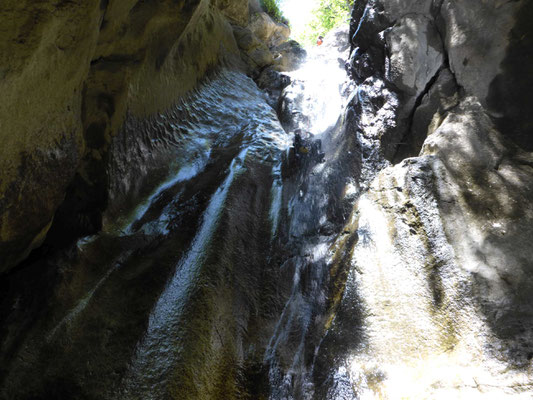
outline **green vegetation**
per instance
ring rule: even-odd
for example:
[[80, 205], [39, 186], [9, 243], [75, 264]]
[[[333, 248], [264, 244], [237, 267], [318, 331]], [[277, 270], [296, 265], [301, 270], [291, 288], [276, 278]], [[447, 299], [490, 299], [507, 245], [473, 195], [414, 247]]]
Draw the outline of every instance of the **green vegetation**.
[[319, 35], [325, 36], [329, 31], [333, 29], [349, 22], [350, 14], [350, 10], [355, 0], [318, 0], [318, 4], [313, 11], [313, 17], [302, 34], [298, 35], [297, 40], [304, 44], [310, 44], [314, 43]]
[[279, 6], [280, 0], [260, 0], [261, 5], [264, 10], [271, 16], [273, 20], [287, 24], [288, 24], [288, 20], [284, 17], [282, 12]]

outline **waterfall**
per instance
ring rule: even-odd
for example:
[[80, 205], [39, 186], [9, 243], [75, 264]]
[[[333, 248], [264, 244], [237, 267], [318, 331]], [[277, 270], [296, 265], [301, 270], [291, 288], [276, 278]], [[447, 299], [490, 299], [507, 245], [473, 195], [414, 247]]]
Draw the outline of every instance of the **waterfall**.
[[[7, 66], [0, 68], [4, 93], [0, 108], [4, 159], [0, 203], [0, 399], [204, 400], [517, 399], [533, 398], [533, 143], [530, 100], [533, 1], [353, 0], [350, 25], [330, 32], [322, 44], [307, 49], [308, 59], [291, 72], [307, 53], [288, 37], [290, 29], [261, 12], [261, 5], [280, 1], [234, 0], [91, 2], [11, 1], [3, 13]], [[301, 17], [311, 10], [310, 2], [285, 1]]]
[[306, 165], [293, 176], [284, 181], [283, 198], [287, 214], [285, 230], [289, 248], [293, 255], [282, 264], [281, 268], [293, 271], [292, 288], [264, 355], [264, 362], [269, 366], [270, 396], [271, 400], [312, 398], [313, 392], [313, 356], [317, 349], [327, 307], [328, 285], [333, 252], [331, 248], [340, 229], [345, 222], [338, 209], [349, 190], [350, 169], [341, 161], [343, 156], [339, 152], [339, 146], [343, 141], [343, 117], [350, 88], [344, 66], [347, 55], [347, 37], [342, 37], [346, 32], [341, 30], [326, 38], [323, 46], [309, 49], [307, 61], [297, 70], [289, 73], [293, 84], [285, 90], [296, 102], [290, 103], [294, 126], [311, 135], [304, 140], [311, 141], [320, 140], [325, 154], [323, 161]]
[[130, 374], [125, 383], [125, 397], [140, 396], [145, 399], [160, 398], [164, 393], [161, 388], [166, 386], [170, 371], [175, 362], [175, 354], [179, 352], [179, 335], [175, 335], [183, 322], [181, 316], [193, 288], [198, 279], [198, 275], [207, 255], [206, 250], [220, 220], [229, 190], [235, 179], [242, 172], [245, 159], [248, 149], [246, 148], [232, 161], [225, 180], [213, 195], [202, 217], [201, 225], [189, 249], [176, 268], [175, 274], [170, 280], [156, 304], [150, 315], [147, 331], [142, 342], [138, 345]]

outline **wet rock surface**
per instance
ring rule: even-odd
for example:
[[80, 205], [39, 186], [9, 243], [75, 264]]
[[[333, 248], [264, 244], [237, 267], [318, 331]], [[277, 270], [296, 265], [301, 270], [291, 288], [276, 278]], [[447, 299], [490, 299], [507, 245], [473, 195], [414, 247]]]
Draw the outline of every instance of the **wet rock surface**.
[[[278, 271], [269, 267], [268, 252], [272, 245], [271, 192], [281, 151], [288, 143], [274, 112], [253, 82], [240, 72], [225, 70], [214, 76], [185, 102], [146, 126], [135, 125], [144, 135], [128, 138], [127, 130], [115, 139], [115, 146], [151, 144], [167, 151], [174, 162], [166, 164], [166, 174], [119, 170], [124, 164], [150, 169], [153, 165], [146, 159], [110, 160], [112, 173], [118, 180], [112, 187], [112, 205], [120, 202], [122, 208], [109, 208], [103, 232], [80, 241], [69, 251], [33, 258], [3, 280], [2, 323], [1, 398], [8, 398], [176, 398], [233, 398], [239, 390], [240, 370], [249, 338], [246, 332], [276, 313]], [[146, 192], [138, 192], [134, 186], [123, 187], [125, 171], [137, 177], [145, 175], [161, 183], [158, 187], [131, 177], [126, 180], [145, 187]], [[265, 296], [272, 300], [267, 309], [261, 299]], [[236, 119], [223, 119], [222, 115], [233, 115]]]
[[[58, 10], [58, 20], [41, 10], [33, 33], [8, 46], [25, 46], [37, 66], [52, 34], [36, 44], [39, 29], [50, 33], [50, 21], [76, 20], [96, 52], [68, 54], [90, 64], [72, 74], [72, 89], [84, 88], [74, 101], [83, 117], [65, 118], [63, 127], [76, 133], [27, 153], [20, 157], [20, 179], [6, 172], [8, 192], [0, 201], [3, 222], [11, 218], [21, 235], [2, 224], [0, 253], [7, 256], [0, 286], [0, 399], [209, 399], [528, 398], [533, 390], [533, 256], [530, 244], [533, 224], [533, 160], [528, 106], [531, 4], [525, 1], [356, 0], [350, 26], [331, 32], [320, 47], [308, 49], [306, 63], [300, 48], [287, 40], [287, 27], [272, 21], [255, 1], [144, 2], [88, 4], [81, 15], [75, 1]], [[13, 199], [25, 190], [39, 192], [52, 170], [57, 184], [19, 209]], [[65, 90], [36, 113], [63, 110]], [[46, 243], [13, 270], [12, 266], [42, 241]], [[21, 72], [17, 65], [5, 63], [4, 76]], [[95, 20], [94, 37], [85, 33]], [[25, 9], [9, 3], [9, 12]], [[9, 169], [18, 163], [6, 158]]]
[[[83, 238], [66, 251], [45, 246], [1, 281], [7, 295], [1, 301], [2, 334], [1, 398], [59, 397], [64, 398], [258, 398], [293, 393], [283, 381], [294, 380], [299, 394], [307, 378], [289, 371], [294, 361], [308, 371], [312, 358], [309, 350], [317, 345], [328, 305], [328, 243], [332, 243], [345, 218], [338, 206], [350, 210], [343, 183], [358, 173], [358, 160], [339, 150], [340, 143], [351, 142], [338, 119], [342, 108], [325, 96], [318, 105], [310, 96], [297, 107], [309, 116], [308, 121], [322, 122], [327, 130], [313, 124], [313, 133], [324, 138], [303, 141], [299, 147], [301, 159], [290, 178], [282, 179], [283, 154], [292, 147], [294, 134], [283, 130], [266, 94], [241, 72], [224, 68], [212, 73], [197, 90], [166, 111], [142, 119], [130, 113], [119, 133], [112, 139], [106, 161], [108, 195], [101, 233]], [[272, 69], [262, 82], [281, 91], [294, 79], [318, 90], [324, 81], [306, 81], [309, 75], [302, 71], [289, 78]], [[346, 79], [342, 64], [335, 59], [334, 68], [338, 74], [330, 93], [337, 99]], [[334, 110], [327, 121], [312, 115]], [[300, 305], [309, 310], [299, 318]], [[342, 182], [335, 171], [342, 171]], [[286, 336], [291, 330], [299, 334]]]
[[266, 92], [268, 96], [268, 102], [274, 110], [278, 110], [278, 106], [282, 91], [291, 84], [291, 78], [286, 74], [281, 73], [276, 70], [272, 67], [268, 67], [262, 71], [260, 75], [256, 81], [258, 87]]
[[[490, 2], [480, 3], [441, 1], [386, 2], [368, 0], [355, 4], [351, 28], [352, 52], [348, 65], [351, 76], [359, 82], [348, 112], [363, 149], [362, 194], [353, 210], [356, 222], [355, 243], [342, 299], [338, 303], [337, 313], [317, 353], [315, 376], [318, 398], [485, 398], [521, 398], [532, 393], [531, 352], [533, 329], [530, 246], [525, 244], [533, 222], [530, 212], [533, 178], [525, 131], [505, 129], [489, 93], [507, 74], [504, 61], [513, 53], [515, 29], [520, 29], [522, 16], [532, 7], [524, 2]], [[530, 89], [530, 84], [505, 88], [519, 97]], [[523, 41], [521, 60], [526, 63], [531, 52]]]
[[293, 40], [289, 40], [273, 48], [274, 53], [276, 58], [275, 68], [280, 71], [292, 71], [298, 69], [302, 63], [306, 60], [307, 54], [306, 50], [303, 49], [299, 43]]
[[0, 84], [5, 95], [0, 103], [0, 119], [2, 123], [2, 146], [0, 158], [0, 273], [9, 270], [42, 244], [51, 228], [47, 244], [61, 246], [77, 237], [96, 232], [101, 228], [103, 211], [108, 207], [107, 183], [108, 179], [107, 163], [113, 138], [117, 136], [128, 119], [142, 120], [169, 108], [194, 89], [221, 66], [243, 68], [243, 62], [249, 64], [249, 75], [257, 77], [264, 68], [276, 63], [270, 49], [288, 40], [289, 28], [272, 20], [266, 13], [250, 8], [247, 0], [211, 0], [146, 2], [136, 0], [112, 1], [76, 1], [58, 5], [52, 2], [5, 1], [0, 9], [2, 21]]
[[[167, 108], [198, 84], [209, 70], [239, 54], [231, 29], [220, 10], [204, 0], [185, 2], [164, 1], [157, 4], [132, 1], [79, 1], [56, 4], [52, 2], [4, 2], [0, 10], [2, 19], [2, 69], [1, 80], [3, 96], [0, 109], [2, 124], [1, 186], [2, 202], [0, 209], [1, 238], [0, 255], [2, 272], [8, 270], [42, 243], [53, 220], [62, 230], [70, 225], [69, 233], [83, 234], [88, 225], [93, 225], [93, 232], [99, 229], [98, 215], [105, 207], [106, 176], [105, 163], [111, 139], [119, 130], [127, 113], [142, 117]], [[61, 203], [63, 209], [53, 218]]]

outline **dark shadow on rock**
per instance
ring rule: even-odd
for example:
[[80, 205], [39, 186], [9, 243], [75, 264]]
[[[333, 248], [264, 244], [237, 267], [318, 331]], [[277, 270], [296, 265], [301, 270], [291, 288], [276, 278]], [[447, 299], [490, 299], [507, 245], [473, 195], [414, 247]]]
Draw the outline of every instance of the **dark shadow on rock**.
[[[0, 281], [5, 295], [0, 301], [1, 342], [0, 375], [1, 398], [14, 399], [76, 398], [85, 399], [102, 399], [110, 397], [127, 370], [137, 344], [146, 330], [150, 313], [184, 252], [193, 238], [201, 220], [200, 214], [225, 177], [224, 172], [238, 149], [217, 153], [220, 168], [209, 168], [195, 179], [174, 185], [163, 192], [134, 227], [134, 232], [127, 236], [116, 236], [102, 233], [81, 251], [75, 245], [66, 250], [46, 245], [35, 251], [27, 261]], [[171, 209], [167, 214], [169, 234], [144, 234], [141, 228], [163, 214], [169, 204]], [[195, 202], [183, 207], [173, 196], [180, 191]]]
[[510, 138], [519, 146], [527, 151], [533, 151], [533, 76], [532, 72], [533, 58], [533, 9], [533, 3], [529, 1], [522, 1], [522, 5], [517, 12], [517, 21], [510, 33], [510, 44], [506, 56], [501, 65], [502, 72], [494, 79], [489, 88], [488, 105], [494, 116], [495, 123], [500, 131], [506, 136]]
[[339, 379], [335, 377], [338, 367], [345, 365], [351, 355], [356, 353], [361, 349], [365, 342], [364, 331], [364, 324], [362, 300], [359, 296], [357, 286], [353, 279], [347, 279], [343, 297], [337, 309], [334, 321], [321, 343], [314, 361], [313, 380], [315, 387], [315, 399], [320, 400], [326, 400], [332, 398], [331, 394], [338, 390], [334, 386], [339, 384]]

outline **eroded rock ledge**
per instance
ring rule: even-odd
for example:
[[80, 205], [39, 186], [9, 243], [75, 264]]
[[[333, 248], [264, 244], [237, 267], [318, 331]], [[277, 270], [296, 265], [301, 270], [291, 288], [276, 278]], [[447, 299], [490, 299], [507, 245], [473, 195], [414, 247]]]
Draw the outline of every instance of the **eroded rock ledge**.
[[[247, 0], [128, 1], [104, 0], [51, 2], [15, 1], [7, 0], [0, 7], [0, 89], [2, 96], [0, 103], [1, 142], [0, 159], [0, 273], [12, 268], [45, 240], [55, 245], [98, 230], [102, 224], [102, 212], [110, 206], [110, 200], [120, 200], [127, 195], [135, 196], [135, 192], [108, 195], [109, 182], [121, 178], [110, 176], [108, 164], [110, 159], [128, 155], [112, 153], [111, 142], [121, 132], [128, 132], [124, 121], [145, 119], [168, 109], [191, 91], [212, 72], [224, 65], [248, 70], [248, 74], [257, 75], [266, 67], [281, 64], [286, 59], [273, 49], [287, 40], [289, 32], [286, 26], [274, 22], [252, 2], [251, 8]], [[162, 160], [152, 160], [142, 173], [148, 177]]]

